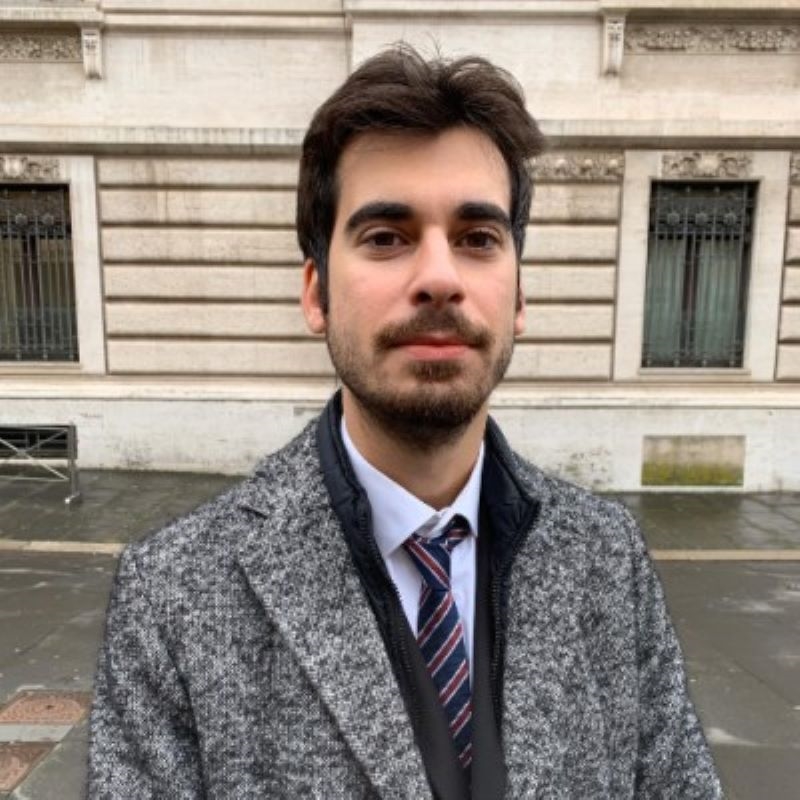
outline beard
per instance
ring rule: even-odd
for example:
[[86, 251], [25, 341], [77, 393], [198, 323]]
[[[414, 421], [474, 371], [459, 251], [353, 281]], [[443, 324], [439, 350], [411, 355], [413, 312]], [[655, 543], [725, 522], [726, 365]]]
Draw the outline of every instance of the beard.
[[[482, 409], [492, 391], [505, 374], [513, 351], [513, 336], [510, 332], [497, 347], [497, 337], [489, 329], [471, 324], [458, 309], [450, 307], [438, 309], [426, 306], [409, 321], [386, 326], [374, 337], [373, 350], [375, 361], [358, 350], [352, 337], [342, 336], [329, 318], [327, 344], [330, 355], [339, 377], [368, 415], [391, 436], [423, 450], [432, 449], [455, 440]], [[458, 360], [413, 361], [406, 367], [413, 378], [413, 388], [404, 390], [381, 378], [379, 366], [381, 357], [393, 349], [418, 337], [434, 333], [452, 336], [470, 347], [481, 357], [481, 369], [474, 373]]]

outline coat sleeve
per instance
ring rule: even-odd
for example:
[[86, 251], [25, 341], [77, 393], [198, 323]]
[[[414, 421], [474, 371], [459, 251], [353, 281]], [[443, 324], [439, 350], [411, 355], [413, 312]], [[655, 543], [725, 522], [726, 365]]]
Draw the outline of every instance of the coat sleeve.
[[635, 610], [638, 680], [639, 726], [635, 797], [643, 800], [657, 797], [663, 800], [715, 800], [723, 795], [710, 752], [688, 691], [684, 659], [668, 613], [661, 584], [656, 574], [637, 525], [628, 517], [632, 548], [633, 599]]
[[167, 647], [146, 588], [137, 571], [133, 549], [123, 552], [112, 590], [106, 622], [105, 639], [100, 652], [95, 684], [95, 695], [91, 718], [88, 797], [92, 800], [146, 800], [158, 798], [176, 800], [204, 797], [197, 739], [186, 691]]

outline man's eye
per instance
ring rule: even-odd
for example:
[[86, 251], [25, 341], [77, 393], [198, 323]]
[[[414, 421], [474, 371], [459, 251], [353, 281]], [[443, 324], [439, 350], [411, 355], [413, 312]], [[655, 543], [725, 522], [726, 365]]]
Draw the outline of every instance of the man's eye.
[[396, 247], [402, 243], [401, 237], [393, 231], [378, 231], [369, 234], [364, 238], [364, 242], [372, 247], [382, 249]]
[[471, 231], [462, 236], [460, 241], [461, 245], [467, 248], [475, 250], [487, 250], [492, 249], [500, 244], [498, 237], [493, 232], [484, 230]]

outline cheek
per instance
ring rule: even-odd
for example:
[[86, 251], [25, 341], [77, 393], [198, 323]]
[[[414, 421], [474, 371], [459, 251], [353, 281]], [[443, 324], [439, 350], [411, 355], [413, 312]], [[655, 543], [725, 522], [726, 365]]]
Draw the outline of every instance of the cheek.
[[516, 315], [520, 309], [519, 303], [521, 296], [515, 279], [513, 283], [509, 283], [506, 275], [490, 281], [481, 281], [470, 287], [469, 292], [476, 305], [485, 315], [488, 321], [499, 321]]

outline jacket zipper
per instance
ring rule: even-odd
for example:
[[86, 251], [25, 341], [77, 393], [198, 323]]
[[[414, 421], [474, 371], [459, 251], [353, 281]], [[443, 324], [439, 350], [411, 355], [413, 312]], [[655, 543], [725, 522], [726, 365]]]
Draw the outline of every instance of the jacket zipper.
[[[410, 684], [411, 670], [410, 658], [402, 632], [399, 628], [397, 614], [392, 613], [391, 608], [387, 608], [389, 624], [391, 628], [391, 637], [393, 648], [399, 653], [401, 661], [401, 667], [408, 684]], [[402, 609], [402, 602], [397, 588], [388, 576], [384, 576], [385, 567], [382, 556], [375, 540], [374, 536], [366, 536], [373, 561], [380, 568], [378, 573], [388, 585], [393, 596], [397, 602], [398, 606]], [[414, 692], [407, 692], [413, 729], [417, 731], [420, 720], [420, 710]], [[358, 522], [362, 533], [367, 533], [367, 521], [363, 513], [358, 515]]]
[[513, 539], [510, 543], [504, 559], [498, 563], [499, 570], [492, 578], [491, 597], [494, 620], [495, 638], [492, 659], [490, 666], [490, 681], [492, 698], [497, 722], [502, 737], [503, 708], [502, 701], [504, 679], [500, 667], [506, 644], [507, 618], [507, 608], [501, 608], [501, 594], [507, 599], [510, 589], [509, 580], [512, 566], [517, 555], [528, 535], [535, 515], [535, 508], [531, 508], [520, 524]]

